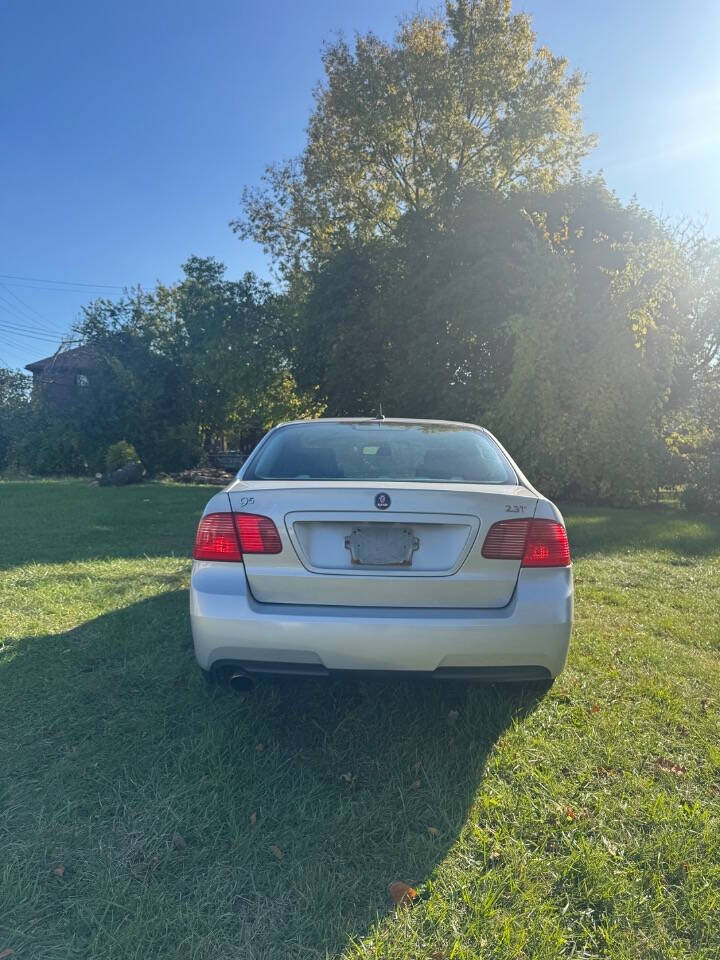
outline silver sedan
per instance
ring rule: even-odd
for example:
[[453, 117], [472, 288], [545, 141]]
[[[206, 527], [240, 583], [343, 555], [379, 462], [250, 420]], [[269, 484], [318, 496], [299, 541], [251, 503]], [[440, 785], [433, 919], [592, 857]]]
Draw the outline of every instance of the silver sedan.
[[470, 424], [441, 421], [385, 419], [324, 419], [279, 425], [265, 436], [240, 470], [235, 481], [209, 501], [197, 530], [190, 590], [190, 611], [196, 656], [201, 669], [238, 687], [248, 686], [254, 673], [324, 675], [332, 671], [406, 672], [434, 677], [548, 682], [565, 667], [573, 616], [573, 578], [565, 524], [558, 508], [534, 489], [498, 441], [486, 430]]

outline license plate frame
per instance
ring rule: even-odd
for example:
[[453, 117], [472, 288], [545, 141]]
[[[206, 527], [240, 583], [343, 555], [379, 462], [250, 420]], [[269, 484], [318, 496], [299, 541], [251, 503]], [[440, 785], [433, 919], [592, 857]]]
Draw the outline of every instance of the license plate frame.
[[357, 525], [345, 539], [345, 546], [350, 552], [352, 565], [359, 567], [411, 567], [414, 553], [420, 546], [419, 538], [409, 528], [394, 524], [375, 523]]

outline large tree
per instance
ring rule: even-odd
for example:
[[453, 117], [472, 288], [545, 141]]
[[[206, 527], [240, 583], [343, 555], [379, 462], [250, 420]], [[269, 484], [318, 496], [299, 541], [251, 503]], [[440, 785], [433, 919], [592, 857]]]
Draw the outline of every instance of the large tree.
[[[546, 493], [575, 498], [641, 499], [652, 493], [663, 477], [668, 454], [664, 442], [664, 414], [690, 343], [687, 311], [681, 304], [688, 279], [685, 253], [666, 226], [635, 206], [624, 207], [598, 179], [579, 180], [550, 193], [518, 192], [504, 199], [470, 190], [460, 203], [450, 226], [441, 229], [421, 215], [408, 216], [391, 239], [352, 244], [310, 272], [310, 292], [298, 311], [296, 360], [298, 381], [304, 386], [319, 384], [332, 414], [371, 415], [381, 401], [388, 415], [466, 419], [494, 427]], [[700, 305], [694, 293], [692, 314], [708, 357], [715, 348], [709, 314], [713, 301], [708, 291]]]
[[307, 145], [298, 159], [266, 168], [264, 189], [245, 191], [243, 216], [231, 224], [239, 235], [260, 242], [285, 270], [303, 262], [322, 259], [352, 239], [366, 240], [391, 233], [399, 219], [410, 212], [421, 213], [442, 224], [469, 185], [502, 195], [519, 188], [550, 189], [570, 179], [594, 140], [583, 133], [579, 104], [584, 79], [576, 72], [568, 72], [567, 61], [537, 46], [528, 15], [512, 15], [510, 0], [455, 0], [446, 4], [446, 16], [415, 16], [403, 22], [394, 43], [386, 43], [371, 33], [356, 38], [353, 50], [343, 38], [327, 46], [323, 56], [325, 80], [315, 91], [315, 108], [309, 123]]

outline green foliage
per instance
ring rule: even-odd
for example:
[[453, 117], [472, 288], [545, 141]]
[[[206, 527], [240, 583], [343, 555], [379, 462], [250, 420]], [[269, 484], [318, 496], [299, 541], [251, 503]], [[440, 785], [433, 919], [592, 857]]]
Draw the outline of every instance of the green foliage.
[[371, 414], [381, 401], [387, 414], [472, 419], [488, 408], [508, 372], [508, 333], [504, 323], [513, 311], [515, 277], [520, 259], [519, 245], [527, 238], [528, 219], [514, 206], [475, 192], [459, 207], [452, 229], [440, 230], [425, 217], [407, 217], [397, 232], [395, 242], [377, 240], [348, 247], [311, 273], [311, 291], [299, 313], [294, 363], [299, 385], [307, 390], [318, 383], [333, 415]]
[[679, 424], [675, 419], [675, 430], [668, 440], [669, 445], [682, 465], [681, 481], [685, 484], [681, 499], [689, 510], [720, 514], [720, 378], [714, 367], [710, 369], [711, 377], [701, 383], [694, 393], [694, 405]]
[[7, 466], [10, 452], [13, 443], [24, 434], [24, 423], [29, 404], [30, 378], [24, 374], [19, 372], [0, 367], [0, 470]]
[[593, 185], [567, 188], [552, 199], [550, 214], [533, 218], [539, 229], [524, 257], [516, 312], [510, 321], [514, 354], [507, 384], [488, 413], [488, 422], [515, 452], [535, 483], [550, 496], [594, 502], [628, 502], [648, 500], [656, 490], [669, 455], [661, 434], [661, 410], [672, 384], [677, 319], [664, 294], [674, 280], [677, 255], [661, 227], [632, 209], [626, 210]]
[[317, 262], [352, 241], [391, 235], [402, 216], [417, 212], [443, 224], [464, 192], [470, 185], [500, 195], [526, 188], [553, 189], [577, 172], [580, 159], [591, 147], [594, 139], [583, 134], [579, 104], [584, 79], [546, 48], [537, 48], [528, 15], [511, 15], [509, 0], [459, 0], [447, 3], [446, 16], [416, 15], [402, 22], [394, 44], [384, 42], [372, 33], [356, 38], [354, 50], [341, 38], [324, 50], [325, 83], [317, 88], [306, 147], [298, 160], [266, 168], [266, 190], [244, 192], [244, 217], [232, 224], [241, 237], [251, 237], [263, 245], [287, 272], [301, 262]]
[[380, 401], [389, 415], [466, 419], [493, 427], [542, 490], [559, 498], [626, 503], [647, 500], [678, 466], [665, 440], [665, 413], [677, 387], [676, 371], [686, 358], [685, 317], [679, 305], [689, 277], [686, 252], [667, 228], [634, 206], [624, 207], [598, 179], [575, 182], [550, 194], [527, 192], [504, 199], [469, 190], [458, 205], [451, 223], [442, 228], [421, 216], [406, 217], [389, 240], [354, 243], [308, 273], [310, 290], [295, 314], [294, 372], [302, 389], [318, 385], [332, 415], [372, 414]]
[[286, 366], [286, 333], [280, 309], [269, 287], [249, 273], [239, 282], [224, 279], [225, 267], [214, 259], [190, 258], [184, 266], [185, 278], [173, 288], [160, 285], [152, 292], [138, 291], [133, 297], [117, 303], [99, 300], [86, 309], [80, 335], [107, 349], [117, 384], [122, 385], [123, 397], [113, 405], [104, 398], [103, 407], [114, 410], [121, 434], [131, 438], [148, 469], [179, 469], [197, 460], [203, 447], [222, 441], [238, 445], [244, 438], [297, 411], [314, 411], [319, 408], [297, 394]]
[[128, 464], [139, 462], [139, 457], [133, 445], [124, 440], [121, 440], [109, 446], [106, 453], [105, 460], [105, 468], [108, 473], [120, 468]]
[[25, 413], [23, 420], [23, 433], [15, 438], [8, 451], [8, 462], [10, 467], [24, 473], [43, 476], [84, 475], [102, 467], [102, 459], [99, 451], [88, 445], [83, 434], [82, 423], [48, 405], [35, 402]]

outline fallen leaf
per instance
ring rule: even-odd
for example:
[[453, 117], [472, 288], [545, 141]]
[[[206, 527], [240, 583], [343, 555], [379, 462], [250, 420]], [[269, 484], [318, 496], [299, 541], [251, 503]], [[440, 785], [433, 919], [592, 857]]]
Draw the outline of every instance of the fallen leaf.
[[59, 862], [53, 869], [54, 874], [59, 877], [63, 877], [65, 872], [65, 868], [63, 864]]
[[602, 837], [602, 842], [605, 847], [609, 853], [613, 856], [618, 856], [619, 851], [617, 845], [605, 837]]
[[172, 841], [172, 844], [175, 849], [184, 849], [187, 845], [186, 841], [184, 837], [178, 833], [174, 833]]
[[284, 856], [282, 849], [275, 845], [270, 846], [271, 853], [279, 860], [282, 860]]
[[455, 710], [450, 710], [447, 717], [447, 721], [449, 725], [454, 726], [459, 718], [459, 712]]
[[344, 782], [350, 784], [354, 783], [358, 777], [350, 772], [347, 772], [340, 775], [339, 779]]
[[593, 713], [598, 713], [600, 710], [600, 706], [596, 703], [594, 703], [591, 709]]
[[431, 955], [431, 960], [447, 960], [447, 954], [442, 951], [434, 951]]
[[657, 767], [664, 772], [671, 773], [677, 776], [683, 776], [688, 773], [687, 769], [679, 764], [675, 763], [666, 757], [660, 756], [655, 760]]
[[710, 787], [710, 792], [715, 796], [720, 795], [720, 788], [719, 786], [715, 784], [711, 784]]
[[440, 835], [440, 831], [437, 827], [433, 826], [428, 826], [427, 831], [430, 835], [434, 837], [438, 837]]
[[6, 960], [10, 957], [14, 955], [14, 951], [10, 948], [6, 948], [0, 951], [0, 960]]
[[249, 822], [252, 827], [256, 826], [257, 820], [257, 812], [252, 812], [249, 818]]
[[596, 774], [601, 777], [612, 778], [618, 776], [618, 771], [614, 769], [610, 768], [598, 767], [596, 770]]
[[565, 810], [565, 815], [567, 819], [573, 821], [577, 819], [578, 815], [576, 811], [571, 807], [567, 806]]
[[256, 752], [260, 753], [265, 751], [265, 747], [263, 743], [258, 743], [255, 748]]
[[410, 906], [412, 902], [417, 896], [416, 890], [404, 882], [399, 881], [395, 881], [389, 884], [388, 891], [393, 902], [398, 906]]
[[500, 851], [496, 848], [491, 851], [490, 856], [490, 860], [495, 861], [500, 860], [502, 855]]
[[421, 782], [420, 780], [416, 780], [411, 783], [410, 787], [411, 789], [416, 791], [420, 789], [421, 787]]

